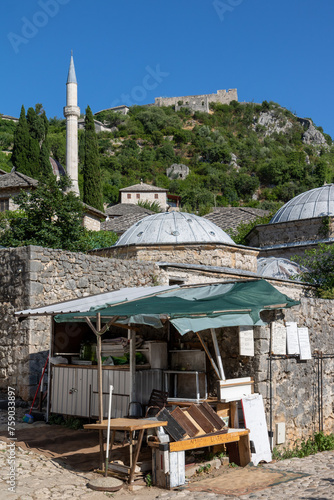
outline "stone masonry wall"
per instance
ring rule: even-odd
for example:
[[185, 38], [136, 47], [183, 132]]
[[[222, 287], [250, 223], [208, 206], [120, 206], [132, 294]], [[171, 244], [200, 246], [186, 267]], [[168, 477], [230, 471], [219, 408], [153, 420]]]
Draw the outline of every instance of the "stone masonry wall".
[[122, 261], [90, 255], [31, 246], [21, 248], [0, 250], [0, 312], [1, 316], [0, 331], [0, 387], [5, 388], [9, 385], [16, 386], [19, 395], [25, 399], [30, 398], [36, 389], [46, 359], [50, 337], [50, 319], [46, 317], [24, 319], [21, 323], [13, 314], [16, 311], [54, 303], [120, 288], [136, 286], [151, 286], [158, 281], [159, 269], [154, 263], [129, 261]]
[[224, 90], [218, 90], [217, 93], [198, 95], [189, 96], [171, 97], [159, 97], [155, 98], [155, 105], [160, 107], [161, 106], [172, 106], [177, 105], [181, 100], [185, 106], [188, 102], [191, 107], [192, 100], [196, 100], [196, 106], [202, 104], [198, 101], [204, 101], [218, 103], [228, 104], [234, 100], [238, 101], [237, 89], [229, 89], [228, 91]]
[[[334, 219], [332, 216], [328, 221], [328, 226], [326, 219], [322, 217], [306, 219], [262, 225], [257, 226], [248, 234], [247, 238], [248, 242], [251, 246], [260, 248], [277, 245], [284, 247], [278, 252], [277, 248], [270, 248], [261, 250], [261, 256], [268, 256], [272, 255], [279, 256], [287, 256], [288, 259], [291, 255], [300, 254], [299, 247], [303, 242], [307, 243], [312, 241], [316, 242], [330, 238], [334, 240]], [[299, 245], [295, 247], [289, 247], [283, 246], [298, 242]], [[303, 254], [305, 250], [305, 247], [301, 246]]]
[[135, 259], [139, 261], [170, 262], [188, 264], [197, 264], [211, 266], [218, 266], [254, 272], [257, 272], [257, 260], [258, 250], [231, 245], [209, 243], [207, 244], [191, 244], [159, 245], [141, 246], [137, 245], [119, 246], [93, 251], [92, 253], [107, 257], [108, 256], [120, 259]]
[[[309, 327], [311, 350], [313, 356], [311, 360], [300, 361], [298, 357], [273, 357], [272, 364], [272, 378], [273, 398], [272, 402], [273, 416], [274, 446], [276, 443], [276, 423], [285, 422], [286, 426], [286, 440], [283, 446], [293, 443], [298, 439], [306, 438], [319, 430], [318, 397], [320, 393], [317, 368], [318, 364], [316, 351], [321, 351], [325, 355], [333, 355], [323, 359], [323, 428], [325, 433], [334, 432], [334, 338], [333, 334], [334, 322], [334, 301], [308, 298], [301, 298], [301, 304], [290, 309], [276, 312], [276, 321], [283, 324], [285, 320], [297, 322], [299, 327]], [[223, 361], [226, 367], [226, 378], [245, 376], [253, 376], [255, 381], [255, 392], [261, 393], [264, 399], [268, 428], [270, 424], [270, 363], [269, 358], [270, 326], [254, 327], [255, 357], [241, 357], [238, 353], [238, 331], [234, 328], [234, 335], [229, 337], [229, 347], [233, 355]], [[274, 320], [274, 312], [263, 314], [265, 320]], [[226, 343], [224, 349], [221, 343], [222, 352], [226, 351]]]
[[[272, 402], [273, 416], [274, 446], [276, 446], [276, 423], [285, 422], [286, 426], [286, 439], [282, 446], [291, 446], [297, 440], [306, 438], [319, 431], [318, 397], [320, 393], [318, 381], [318, 363], [316, 351], [322, 351], [324, 355], [333, 355], [323, 359], [323, 429], [325, 433], [334, 432], [334, 340], [333, 332], [334, 324], [334, 301], [306, 298], [301, 298], [301, 305], [282, 311], [273, 312], [262, 313], [262, 318], [266, 321], [276, 320], [281, 323], [285, 321], [296, 321], [300, 327], [306, 325], [309, 329], [312, 356], [312, 360], [302, 361], [297, 358], [280, 357], [272, 359], [272, 379], [273, 397]], [[270, 363], [269, 358], [270, 326], [254, 327], [254, 339], [255, 357], [239, 356], [239, 327], [222, 328], [216, 330], [226, 379], [253, 376], [255, 392], [260, 393], [263, 397], [267, 421], [268, 431], [270, 427]], [[216, 395], [217, 378], [210, 364], [207, 362], [208, 374], [208, 387], [210, 395]], [[213, 355], [214, 351], [210, 331], [205, 331], [202, 335]], [[184, 344], [196, 341], [196, 335], [191, 333], [182, 337]]]

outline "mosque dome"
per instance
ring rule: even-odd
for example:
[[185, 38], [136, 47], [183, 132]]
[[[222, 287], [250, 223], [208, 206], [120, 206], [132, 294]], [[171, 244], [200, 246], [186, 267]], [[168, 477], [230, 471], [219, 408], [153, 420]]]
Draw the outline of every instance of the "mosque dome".
[[148, 216], [133, 225], [120, 237], [115, 246], [131, 245], [135, 244], [140, 245], [167, 244], [194, 243], [221, 243], [231, 245], [235, 245], [234, 241], [220, 228], [212, 222], [207, 219], [189, 213], [173, 212], [165, 212]]
[[330, 184], [310, 190], [297, 196], [281, 207], [271, 220], [270, 223], [274, 223], [327, 216], [334, 216], [334, 184]]
[[284, 258], [280, 258], [272, 257], [264, 258], [262, 257], [257, 259], [257, 271], [258, 275], [269, 278], [285, 279], [290, 279], [294, 278], [303, 271], [306, 271], [306, 269], [295, 262], [289, 260]]

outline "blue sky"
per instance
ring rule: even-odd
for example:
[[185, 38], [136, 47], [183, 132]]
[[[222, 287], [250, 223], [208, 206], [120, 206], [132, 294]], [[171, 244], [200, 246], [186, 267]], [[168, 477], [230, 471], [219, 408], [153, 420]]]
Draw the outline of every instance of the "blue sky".
[[332, 55], [334, 36], [334, 0], [178, 0], [1, 0], [0, 35], [2, 77], [0, 85], [0, 113], [18, 116], [22, 103], [26, 108], [42, 102], [48, 117], [61, 116], [65, 101], [66, 81], [71, 49], [73, 49], [78, 82], [79, 102], [82, 112], [89, 103], [94, 112], [119, 104], [142, 104], [152, 102], [159, 96], [177, 96], [215, 92], [219, 89], [237, 88], [240, 101], [275, 101], [302, 117], [310, 117], [334, 138], [334, 105], [332, 97], [333, 64]]

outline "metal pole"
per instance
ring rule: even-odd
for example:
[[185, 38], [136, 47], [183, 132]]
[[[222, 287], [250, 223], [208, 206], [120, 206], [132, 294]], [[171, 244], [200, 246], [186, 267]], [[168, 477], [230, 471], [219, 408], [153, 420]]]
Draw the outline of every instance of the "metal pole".
[[109, 452], [110, 434], [110, 427], [111, 411], [112, 397], [113, 387], [114, 386], [110, 385], [109, 392], [109, 398], [108, 417], [107, 436], [107, 446], [106, 451], [105, 470], [105, 477], [107, 477], [108, 469]]
[[270, 335], [269, 356], [269, 370], [270, 392], [270, 442], [271, 452], [273, 449], [273, 398], [272, 377], [272, 338], [273, 322], [271, 322], [270, 325]]

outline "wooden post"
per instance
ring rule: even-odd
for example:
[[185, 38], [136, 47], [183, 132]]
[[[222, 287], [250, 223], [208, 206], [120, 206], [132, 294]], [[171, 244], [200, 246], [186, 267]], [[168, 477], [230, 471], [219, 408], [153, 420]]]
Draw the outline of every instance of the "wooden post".
[[[100, 333], [97, 336], [97, 350], [98, 372], [98, 387], [99, 409], [99, 423], [102, 423], [103, 419], [103, 373], [102, 369], [101, 348], [101, 343], [102, 343]], [[101, 470], [103, 470], [105, 462], [104, 457], [104, 449], [103, 430], [99, 430], [99, 438], [100, 456]], [[96, 320], [96, 329], [98, 333], [101, 329], [101, 320], [100, 313], [97, 313]]]
[[216, 335], [215, 329], [212, 328], [211, 331], [212, 338], [216, 356], [219, 370], [221, 380], [226, 380], [226, 378], [224, 372], [221, 356], [220, 352]]
[[216, 365], [210, 353], [206, 344], [202, 338], [199, 332], [195, 332], [198, 337], [209, 359], [214, 370], [216, 374], [218, 379], [220, 379], [220, 374]]
[[129, 330], [130, 346], [130, 360], [129, 358], [130, 364], [130, 403], [136, 400], [136, 359], [135, 355], [136, 351], [136, 332], [133, 330]]

